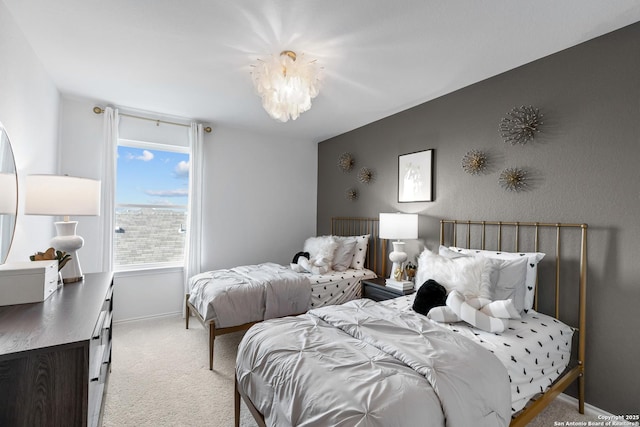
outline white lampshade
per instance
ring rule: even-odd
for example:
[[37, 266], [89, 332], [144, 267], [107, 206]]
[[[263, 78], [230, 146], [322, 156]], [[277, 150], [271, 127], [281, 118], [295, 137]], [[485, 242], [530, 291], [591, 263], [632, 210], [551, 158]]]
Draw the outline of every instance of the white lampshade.
[[76, 177], [51, 175], [31, 175], [26, 177], [26, 194], [25, 213], [32, 215], [64, 216], [64, 221], [56, 222], [57, 235], [50, 241], [53, 248], [69, 253], [71, 258], [60, 271], [64, 283], [78, 282], [84, 278], [78, 257], [78, 250], [83, 247], [84, 239], [76, 234], [77, 221], [69, 221], [69, 216], [100, 215], [100, 204], [101, 182], [96, 180]]
[[418, 214], [389, 213], [379, 213], [379, 237], [383, 239], [418, 239]]
[[101, 181], [78, 177], [51, 175], [28, 175], [26, 179], [26, 192], [25, 213], [33, 215], [68, 216], [100, 215], [100, 199]]
[[11, 174], [5, 173], [0, 173], [0, 214], [16, 214], [17, 200], [17, 186], [16, 175], [12, 173]]

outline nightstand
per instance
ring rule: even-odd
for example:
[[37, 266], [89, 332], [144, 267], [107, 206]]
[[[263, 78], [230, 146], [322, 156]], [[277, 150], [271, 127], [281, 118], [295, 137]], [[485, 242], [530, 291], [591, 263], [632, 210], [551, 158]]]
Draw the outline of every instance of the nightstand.
[[362, 282], [362, 297], [377, 301], [382, 301], [399, 297], [405, 295], [413, 294], [416, 291], [412, 289], [407, 291], [402, 291], [385, 286], [386, 278], [379, 277], [372, 279], [364, 279]]

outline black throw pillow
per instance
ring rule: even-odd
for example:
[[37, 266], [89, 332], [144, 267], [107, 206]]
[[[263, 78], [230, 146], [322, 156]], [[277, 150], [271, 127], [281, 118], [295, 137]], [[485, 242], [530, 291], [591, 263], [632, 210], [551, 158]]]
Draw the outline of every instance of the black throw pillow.
[[426, 316], [432, 307], [442, 306], [446, 305], [447, 293], [445, 288], [433, 279], [429, 279], [419, 288], [414, 299], [413, 310]]
[[307, 252], [298, 252], [294, 257], [292, 262], [293, 264], [297, 264], [298, 262], [298, 258], [302, 256], [308, 259], [310, 258], [310, 254]]

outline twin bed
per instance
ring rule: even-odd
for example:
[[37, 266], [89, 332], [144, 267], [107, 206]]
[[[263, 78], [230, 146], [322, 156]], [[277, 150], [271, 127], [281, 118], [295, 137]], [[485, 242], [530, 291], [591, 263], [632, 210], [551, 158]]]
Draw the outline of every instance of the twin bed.
[[289, 266], [269, 262], [201, 273], [190, 278], [185, 299], [187, 330], [192, 313], [209, 332], [209, 369], [213, 369], [215, 336], [247, 329], [256, 323], [269, 319], [305, 313], [310, 309], [344, 303], [361, 297], [361, 280], [376, 277], [376, 272], [385, 269], [385, 258], [378, 255], [387, 249], [378, 237], [378, 219], [367, 218], [332, 217], [331, 235], [307, 239], [304, 246], [314, 255], [314, 250], [320, 252], [326, 247], [331, 247], [331, 267], [326, 271], [296, 272]]
[[[260, 323], [248, 330], [239, 347], [236, 363], [236, 425], [239, 425], [240, 398], [244, 400], [259, 425], [372, 425], [524, 426], [560, 393], [577, 380], [580, 413], [584, 413], [584, 373], [586, 306], [586, 224], [563, 224], [441, 220], [440, 256], [449, 253], [449, 265], [477, 264], [490, 265], [486, 273], [495, 289], [499, 289], [519, 308], [502, 321], [505, 329], [497, 332], [462, 322], [436, 322], [412, 310], [415, 294], [377, 303], [365, 299], [349, 301], [341, 305], [315, 308], [300, 316], [279, 318]], [[431, 278], [425, 263], [419, 263], [419, 278]], [[457, 264], [456, 257], [464, 260]]]

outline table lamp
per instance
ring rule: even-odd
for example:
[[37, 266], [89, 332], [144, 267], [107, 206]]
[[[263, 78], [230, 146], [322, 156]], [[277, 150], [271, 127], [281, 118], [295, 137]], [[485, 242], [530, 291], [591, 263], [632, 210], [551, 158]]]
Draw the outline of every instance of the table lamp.
[[65, 220], [54, 223], [58, 234], [51, 241], [51, 246], [57, 250], [67, 252], [72, 259], [60, 270], [64, 284], [80, 281], [84, 278], [80, 265], [77, 252], [84, 245], [84, 239], [76, 234], [77, 221], [69, 221], [69, 216], [95, 216], [100, 214], [100, 197], [101, 181], [79, 177], [48, 175], [28, 175], [26, 179], [26, 191], [25, 214], [38, 215], [63, 216]]
[[394, 275], [398, 269], [402, 271], [404, 261], [408, 258], [404, 250], [405, 243], [401, 239], [418, 239], [418, 214], [388, 213], [379, 213], [379, 237], [385, 239], [397, 239], [392, 242], [393, 246], [393, 250], [389, 255], [389, 260], [393, 263], [389, 279], [396, 280]]

